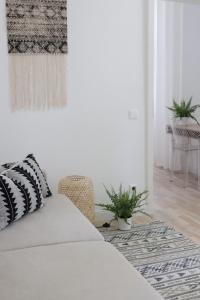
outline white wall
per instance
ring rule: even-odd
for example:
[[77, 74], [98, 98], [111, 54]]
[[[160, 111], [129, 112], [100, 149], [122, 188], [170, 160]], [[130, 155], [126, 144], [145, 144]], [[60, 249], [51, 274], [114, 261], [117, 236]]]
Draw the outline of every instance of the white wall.
[[[194, 102], [200, 104], [200, 41], [199, 37], [200, 31], [200, 5], [193, 5], [185, 4], [183, 10], [183, 48], [182, 71], [182, 95], [186, 97], [193, 96]], [[200, 110], [199, 113], [200, 115]]]
[[[200, 42], [199, 37], [200, 29], [200, 4], [199, 0], [194, 4], [195, 1], [179, 1], [184, 3], [178, 3], [174, 0], [169, 3], [165, 2], [165, 8], [167, 17], [165, 22], [168, 27], [172, 26], [173, 30], [168, 35], [168, 41], [167, 58], [170, 59], [170, 55], [172, 57], [171, 62], [171, 71], [170, 75], [172, 83], [172, 96], [177, 99], [184, 98], [190, 98], [192, 95], [194, 103], [200, 103], [200, 86], [199, 82], [200, 74]], [[168, 90], [170, 87], [168, 83]], [[169, 13], [171, 8], [171, 13]]]
[[[183, 29], [182, 54], [183, 52], [182, 59], [182, 96], [188, 98], [193, 96], [193, 104], [200, 104], [200, 42], [199, 38], [200, 30], [200, 5], [195, 5], [183, 4]], [[194, 174], [198, 174], [198, 170], [197, 157], [194, 153], [190, 169]], [[200, 121], [200, 109], [196, 112], [196, 116]], [[197, 141], [193, 141], [194, 144]]]
[[[62, 110], [55, 110], [44, 112], [24, 112], [10, 113], [8, 86], [8, 66], [6, 46], [5, 18], [4, 1], [0, 3], [0, 130], [1, 134], [0, 155], [0, 163], [21, 159], [29, 152], [35, 153], [41, 165], [48, 171], [50, 183], [56, 191], [58, 181], [62, 176], [74, 174], [82, 174], [90, 176], [94, 180], [97, 202], [105, 199], [102, 183], [117, 185], [121, 182], [125, 184], [136, 183], [141, 190], [145, 185], [145, 66], [145, 17], [145, 1], [137, 0], [68, 0], [69, 42], [68, 69], [68, 82], [69, 102], [67, 107]], [[128, 121], [128, 110], [132, 108], [138, 108], [140, 116], [137, 121]]]

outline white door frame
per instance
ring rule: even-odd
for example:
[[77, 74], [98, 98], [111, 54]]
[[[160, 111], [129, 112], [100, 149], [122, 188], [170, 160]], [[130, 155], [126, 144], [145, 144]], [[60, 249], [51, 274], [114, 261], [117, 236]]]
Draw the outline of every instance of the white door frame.
[[[147, 89], [146, 94], [146, 184], [151, 196], [149, 203], [151, 209], [151, 203], [153, 203], [153, 180], [154, 158], [154, 107], [156, 92], [156, 84], [157, 78], [156, 79], [157, 62], [157, 50], [156, 43], [157, 29], [156, 18], [158, 1], [175, 2], [182, 4], [200, 5], [200, 0], [148, 0], [147, 16], [146, 31], [147, 49], [146, 56], [146, 85]], [[179, 64], [180, 70], [179, 95], [180, 99], [182, 95], [182, 48], [180, 48], [180, 60]], [[181, 32], [182, 29], [181, 22], [182, 22], [183, 14], [180, 18], [180, 36], [184, 33]]]
[[146, 46], [147, 52], [146, 51], [147, 58], [146, 63], [147, 67], [146, 72], [146, 83], [147, 88], [146, 95], [146, 184], [150, 194], [149, 207], [151, 211], [151, 204], [153, 201], [153, 180], [154, 148], [154, 107], [155, 89], [156, 77], [155, 79], [156, 48], [155, 38], [156, 30], [156, 19], [155, 17], [157, 4], [157, 0], [148, 0], [148, 7], [147, 24], [146, 22], [147, 28], [147, 48]]

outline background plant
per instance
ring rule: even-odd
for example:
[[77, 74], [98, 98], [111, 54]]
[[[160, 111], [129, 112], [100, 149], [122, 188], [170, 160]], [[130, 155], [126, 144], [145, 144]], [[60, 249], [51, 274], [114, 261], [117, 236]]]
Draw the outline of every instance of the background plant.
[[143, 208], [146, 200], [148, 196], [148, 191], [144, 191], [144, 192], [137, 194], [135, 190], [134, 192], [132, 189], [127, 190], [123, 189], [122, 185], [121, 184], [118, 191], [116, 191], [112, 186], [110, 190], [108, 190], [104, 185], [107, 194], [111, 200], [111, 204], [97, 204], [97, 206], [102, 207], [104, 210], [109, 211], [113, 213], [116, 219], [119, 218], [123, 218], [127, 223], [127, 219], [131, 217], [135, 214], [137, 213], [141, 213], [146, 215], [148, 216], [150, 215], [146, 213]]
[[199, 124], [198, 120], [196, 119], [194, 115], [193, 115], [200, 106], [200, 105], [192, 105], [192, 96], [188, 101], [184, 100], [181, 101], [180, 104], [173, 100], [173, 106], [171, 107], [167, 107], [168, 109], [174, 113], [175, 118], [189, 118], [193, 119]]

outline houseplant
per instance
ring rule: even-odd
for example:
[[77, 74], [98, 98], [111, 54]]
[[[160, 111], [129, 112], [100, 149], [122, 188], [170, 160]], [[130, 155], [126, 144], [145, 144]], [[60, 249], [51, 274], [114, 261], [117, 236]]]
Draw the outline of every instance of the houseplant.
[[127, 230], [131, 229], [132, 223], [132, 216], [137, 213], [141, 213], [149, 216], [143, 209], [144, 203], [145, 205], [145, 200], [147, 199], [148, 193], [147, 191], [137, 194], [136, 191], [131, 189], [127, 190], [123, 189], [122, 185], [121, 184], [118, 191], [116, 191], [112, 186], [110, 190], [109, 190], [105, 187], [106, 192], [109, 197], [111, 201], [111, 204], [98, 204], [96, 205], [101, 207], [105, 210], [113, 213], [114, 214], [114, 218], [118, 220], [119, 229], [122, 230]]
[[171, 111], [172, 111], [174, 115], [175, 121], [177, 120], [184, 124], [188, 123], [189, 118], [190, 119], [194, 120], [198, 125], [199, 123], [194, 114], [196, 111], [200, 106], [200, 105], [192, 105], [192, 96], [188, 101], [184, 100], [183, 100], [179, 103], [177, 103], [174, 99], [173, 102], [173, 106], [171, 107], [166, 107]]

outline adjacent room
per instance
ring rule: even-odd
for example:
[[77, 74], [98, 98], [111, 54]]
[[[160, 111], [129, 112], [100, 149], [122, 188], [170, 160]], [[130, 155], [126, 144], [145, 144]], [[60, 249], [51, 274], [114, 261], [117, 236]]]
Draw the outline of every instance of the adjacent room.
[[200, 128], [199, 124], [200, 118], [200, 86], [198, 80], [200, 76], [200, 45], [198, 37], [199, 35], [198, 29], [200, 25], [200, 6], [198, 1], [158, 1], [156, 4], [155, 23], [155, 49], [156, 56], [154, 69], [155, 71], [154, 130], [154, 163], [155, 167], [154, 186], [155, 213], [159, 219], [161, 218], [175, 226], [179, 230], [199, 242], [200, 241], [199, 228], [200, 221], [199, 214], [200, 182]]
[[200, 46], [199, 39], [200, 17], [200, 0], [0, 0], [0, 124], [1, 132], [0, 165], [0, 300], [191, 300], [200, 299], [200, 123]]

